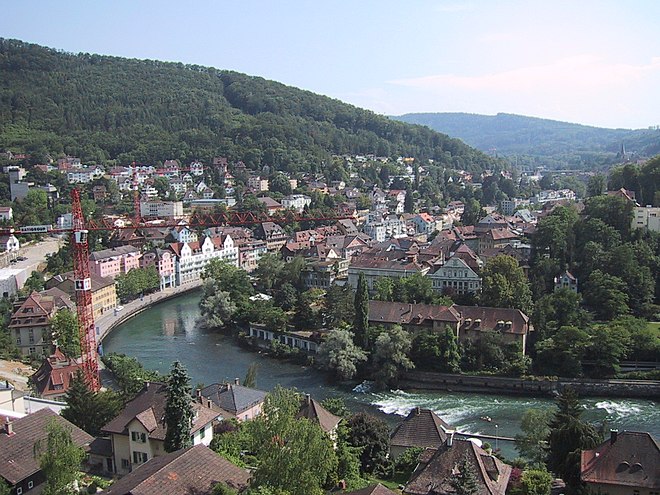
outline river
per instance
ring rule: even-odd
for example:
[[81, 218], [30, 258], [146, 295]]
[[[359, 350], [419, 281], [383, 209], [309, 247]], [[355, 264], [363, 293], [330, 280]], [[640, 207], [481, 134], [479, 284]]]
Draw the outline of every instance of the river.
[[[384, 417], [392, 426], [415, 406], [432, 409], [447, 422], [462, 431], [511, 437], [518, 433], [521, 413], [526, 409], [552, 407], [551, 399], [462, 393], [398, 391], [372, 392], [367, 385], [352, 389], [327, 383], [322, 374], [313, 369], [288, 364], [239, 347], [232, 338], [203, 329], [198, 326], [200, 293], [187, 294], [152, 307], [115, 329], [103, 342], [104, 351], [123, 353], [136, 358], [147, 368], [167, 373], [175, 360], [181, 361], [187, 369], [194, 385], [201, 383], [206, 385], [239, 377], [242, 381], [250, 364], [258, 363], [257, 387], [267, 391], [279, 384], [285, 387], [295, 387], [319, 400], [332, 396], [343, 398], [349, 408], [354, 411], [363, 410]], [[610, 429], [648, 431], [660, 437], [660, 408], [651, 400], [590, 398], [581, 401], [584, 408], [584, 419], [595, 422], [606, 422]], [[499, 442], [502, 453], [509, 458], [517, 456], [513, 445], [506, 442]], [[483, 417], [491, 417], [491, 422], [483, 421]]]

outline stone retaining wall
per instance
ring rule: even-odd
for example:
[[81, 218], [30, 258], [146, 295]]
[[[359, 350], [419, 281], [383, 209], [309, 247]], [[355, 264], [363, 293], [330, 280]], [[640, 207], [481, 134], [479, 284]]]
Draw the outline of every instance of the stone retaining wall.
[[399, 385], [403, 389], [456, 391], [535, 396], [555, 396], [568, 387], [573, 388], [581, 397], [627, 397], [656, 399], [660, 398], [660, 381], [626, 380], [595, 380], [583, 379], [531, 380], [527, 379], [486, 376], [460, 375], [412, 371], [405, 374]]

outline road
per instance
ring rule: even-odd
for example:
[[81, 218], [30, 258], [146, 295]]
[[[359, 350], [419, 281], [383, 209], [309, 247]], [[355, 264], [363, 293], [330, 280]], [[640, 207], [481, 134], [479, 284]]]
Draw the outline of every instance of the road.
[[28, 275], [33, 271], [38, 269], [39, 265], [46, 262], [46, 255], [57, 252], [65, 239], [58, 237], [47, 237], [41, 241], [29, 244], [21, 247], [17, 255], [19, 257], [24, 257], [28, 259], [14, 263], [10, 263], [9, 260], [14, 257], [14, 253], [2, 253], [0, 260], [0, 268], [9, 267], [16, 269], [25, 269], [29, 270]]

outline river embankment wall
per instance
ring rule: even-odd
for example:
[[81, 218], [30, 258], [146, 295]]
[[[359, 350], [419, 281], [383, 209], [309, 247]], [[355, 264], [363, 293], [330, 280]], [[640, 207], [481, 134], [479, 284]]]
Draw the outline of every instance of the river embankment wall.
[[554, 397], [567, 388], [572, 388], [580, 397], [612, 397], [660, 399], [660, 381], [642, 380], [601, 380], [579, 379], [531, 379], [485, 376], [461, 375], [412, 371], [406, 373], [398, 385], [403, 389], [433, 391], [478, 392], [495, 394]]

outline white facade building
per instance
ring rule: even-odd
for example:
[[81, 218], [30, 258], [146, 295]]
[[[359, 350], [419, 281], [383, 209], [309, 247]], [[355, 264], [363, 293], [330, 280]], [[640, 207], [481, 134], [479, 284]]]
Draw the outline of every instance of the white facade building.
[[175, 202], [149, 201], [140, 203], [140, 213], [142, 217], [179, 217], [183, 216], [183, 203], [179, 201]]
[[295, 210], [300, 213], [304, 210], [305, 206], [309, 206], [311, 203], [311, 198], [308, 196], [300, 194], [285, 196], [281, 201], [281, 205], [285, 208], [291, 208]]
[[218, 259], [226, 261], [234, 266], [238, 266], [239, 251], [234, 242], [230, 236], [225, 236], [221, 237], [206, 237], [200, 242], [186, 243], [169, 246], [174, 250], [177, 256], [176, 263], [176, 281], [178, 286], [189, 284], [200, 280], [202, 272], [208, 263], [214, 259]]

